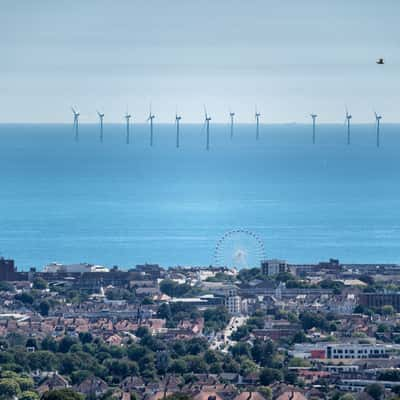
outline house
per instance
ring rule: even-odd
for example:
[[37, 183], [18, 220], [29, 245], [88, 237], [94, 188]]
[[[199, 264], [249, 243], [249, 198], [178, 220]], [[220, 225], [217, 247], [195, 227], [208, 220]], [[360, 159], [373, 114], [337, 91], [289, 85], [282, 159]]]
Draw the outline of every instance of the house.
[[75, 390], [87, 396], [94, 396], [96, 397], [101, 395], [108, 391], [109, 387], [108, 387], [107, 383], [100, 378], [92, 376], [87, 378], [81, 383], [79, 385], [75, 386]]
[[280, 394], [275, 400], [307, 400], [307, 398], [299, 391], [291, 390], [287, 390]]
[[133, 376], [131, 376], [124, 379], [119, 386], [124, 392], [135, 391], [144, 391], [145, 387], [145, 383], [141, 377]]
[[224, 400], [217, 392], [213, 391], [203, 391], [202, 389], [202, 391], [194, 396], [193, 395], [193, 400]]
[[50, 390], [67, 388], [70, 386], [67, 380], [56, 372], [52, 373], [38, 386], [37, 391], [40, 395]]
[[266, 400], [266, 398], [259, 392], [247, 392], [247, 391], [241, 393], [235, 397], [234, 398], [233, 400]]

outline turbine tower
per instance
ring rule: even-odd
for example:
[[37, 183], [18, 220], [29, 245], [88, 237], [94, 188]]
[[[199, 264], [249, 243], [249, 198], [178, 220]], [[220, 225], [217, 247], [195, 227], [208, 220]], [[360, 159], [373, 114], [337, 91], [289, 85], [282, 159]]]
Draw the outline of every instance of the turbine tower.
[[206, 107], [204, 107], [205, 118], [206, 134], [206, 150], [209, 151], [210, 147], [210, 124], [211, 118], [207, 113]]
[[124, 117], [126, 120], [126, 144], [129, 144], [130, 142], [130, 120], [132, 116], [127, 111]]
[[100, 142], [103, 143], [103, 123], [104, 115], [105, 115], [104, 113], [100, 113], [98, 110], [97, 113], [99, 118], [100, 126]]
[[259, 140], [259, 119], [261, 115], [257, 110], [257, 108], [256, 106], [255, 112], [256, 128], [256, 140]]
[[230, 136], [231, 140], [233, 139], [234, 129], [234, 122], [235, 112], [230, 111], [229, 115], [230, 117]]
[[79, 119], [80, 113], [76, 111], [72, 106], [71, 109], [73, 113], [74, 118], [73, 125], [73, 129], [75, 133], [75, 141], [78, 142], [79, 140]]
[[345, 123], [347, 123], [347, 145], [350, 145], [351, 141], [350, 130], [350, 124], [352, 117], [352, 116], [348, 111], [347, 106], [346, 108], [346, 112]]
[[155, 116], [152, 112], [151, 104], [150, 103], [149, 115], [147, 121], [150, 122], [150, 145], [152, 148], [153, 144], [153, 120], [155, 117]]
[[180, 121], [182, 117], [176, 113], [175, 117], [176, 129], [176, 147], [179, 148], [180, 146]]
[[380, 147], [380, 121], [382, 118], [383, 117], [375, 112], [376, 128], [376, 146], [379, 147]]
[[316, 119], [318, 115], [316, 114], [310, 114], [311, 117], [313, 121], [313, 135], [312, 140], [314, 145], [316, 141], [316, 128], [315, 130], [316, 124]]

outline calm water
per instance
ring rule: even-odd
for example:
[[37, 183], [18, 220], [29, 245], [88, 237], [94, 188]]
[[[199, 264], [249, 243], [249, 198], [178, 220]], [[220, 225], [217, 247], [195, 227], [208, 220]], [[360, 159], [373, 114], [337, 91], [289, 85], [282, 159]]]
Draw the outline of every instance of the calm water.
[[155, 125], [154, 148], [149, 148], [149, 131], [147, 125], [133, 126], [130, 146], [125, 145], [124, 125], [104, 125], [104, 144], [98, 143], [98, 125], [81, 125], [79, 143], [74, 143], [71, 125], [0, 125], [0, 252], [3, 256], [15, 258], [19, 267], [42, 266], [49, 262], [89, 262], [126, 267], [145, 262], [159, 263], [164, 266], [212, 264], [216, 242], [228, 229], [247, 228], [262, 237], [267, 256], [283, 258], [291, 262], [314, 262], [334, 256], [346, 262], [400, 262], [400, 146], [400, 125], [382, 125], [382, 140], [380, 149], [375, 148], [375, 127], [366, 125], [353, 126], [351, 147], [345, 144], [345, 130], [343, 125], [321, 125], [317, 127], [317, 145], [311, 145], [311, 125], [262, 125], [259, 142], [255, 142], [255, 128], [250, 125], [236, 126], [234, 141], [230, 141], [228, 125], [211, 125], [211, 152], [204, 151], [205, 134], [200, 125], [181, 125], [181, 149], [175, 149], [174, 125]]

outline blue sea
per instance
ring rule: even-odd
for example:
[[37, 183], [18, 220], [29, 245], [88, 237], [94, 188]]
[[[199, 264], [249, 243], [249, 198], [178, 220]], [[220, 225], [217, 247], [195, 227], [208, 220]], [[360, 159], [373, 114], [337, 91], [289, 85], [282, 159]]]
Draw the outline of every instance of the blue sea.
[[154, 147], [149, 147], [149, 126], [134, 124], [131, 128], [131, 144], [125, 144], [125, 125], [104, 125], [104, 143], [99, 143], [99, 128], [97, 124], [80, 124], [80, 143], [75, 143], [72, 124], [0, 124], [0, 255], [15, 259], [19, 269], [38, 268], [52, 261], [67, 263], [86, 262], [128, 268], [140, 263], [158, 263], [163, 266], [213, 264], [216, 244], [225, 232], [242, 228], [253, 232], [262, 240], [267, 258], [282, 258], [294, 263], [315, 262], [333, 257], [345, 262], [371, 263], [400, 262], [400, 125], [381, 124], [381, 148], [376, 148], [375, 125], [352, 125], [352, 145], [346, 145], [346, 132], [343, 124], [317, 126], [316, 144], [312, 145], [311, 125], [261, 125], [260, 140], [255, 141], [255, 125], [237, 125], [231, 141], [229, 125], [211, 124], [211, 150], [205, 152], [205, 133], [201, 125], [181, 124], [181, 148], [175, 148], [175, 126], [158, 124], [154, 129]]

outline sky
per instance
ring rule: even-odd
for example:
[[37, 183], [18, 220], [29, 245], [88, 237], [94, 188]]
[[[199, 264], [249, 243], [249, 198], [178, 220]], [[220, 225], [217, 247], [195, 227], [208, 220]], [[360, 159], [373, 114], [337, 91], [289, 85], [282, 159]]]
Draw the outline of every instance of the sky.
[[[227, 122], [229, 110], [236, 111], [238, 122], [253, 122], [255, 105], [261, 113], [263, 123], [310, 122], [310, 112], [318, 113], [320, 122], [343, 122], [345, 106], [351, 111], [355, 123], [374, 122], [373, 111], [378, 110], [387, 122], [400, 122], [400, 80], [399, 76], [400, 56], [400, 2], [396, 0], [185, 0], [56, 0], [0, 0], [0, 122], [72, 122], [71, 104], [81, 111], [81, 122], [97, 122], [96, 108], [106, 113], [105, 122], [122, 122], [127, 108], [136, 122], [145, 122], [151, 102], [157, 121], [172, 122], [177, 109], [183, 116], [182, 122], [201, 122], [205, 103], [213, 121]], [[383, 66], [376, 65], [375, 60], [383, 56], [387, 63]]]

